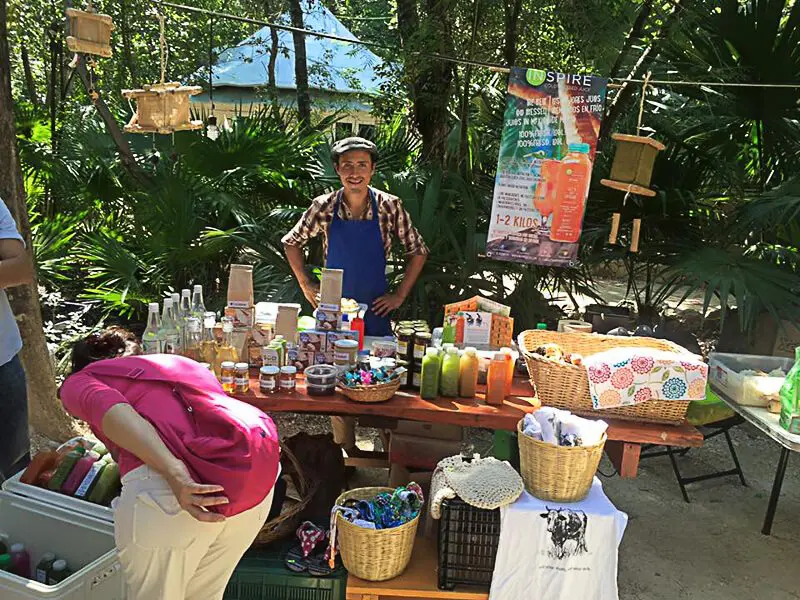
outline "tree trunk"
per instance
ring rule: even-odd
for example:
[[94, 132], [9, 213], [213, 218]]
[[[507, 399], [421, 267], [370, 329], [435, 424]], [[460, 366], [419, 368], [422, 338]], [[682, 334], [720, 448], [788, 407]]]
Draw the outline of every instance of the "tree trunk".
[[24, 73], [26, 94], [28, 98], [34, 107], [38, 107], [40, 103], [37, 93], [36, 87], [30, 64], [30, 59], [26, 44], [22, 41], [21, 46], [21, 59]]
[[[295, 73], [297, 100], [299, 120], [302, 126], [308, 126], [311, 122], [311, 102], [308, 87], [308, 72], [305, 41], [305, 35], [300, 33], [292, 32], [295, 52]], [[292, 26], [300, 29], [304, 28], [301, 0], [289, 0], [288, 4]]]
[[506, 66], [510, 68], [515, 66], [517, 55], [518, 27], [518, 22], [522, 7], [522, 0], [504, 0], [505, 28], [505, 41], [503, 51]]
[[[56, 441], [72, 437], [76, 432], [73, 421], [64, 410], [57, 398], [53, 366], [44, 336], [41, 313], [36, 282], [6, 290], [19, 326], [24, 343], [20, 356], [28, 377], [29, 422], [37, 432]], [[17, 222], [28, 248], [32, 248], [31, 233], [25, 198], [24, 186], [17, 151], [12, 106], [10, 60], [7, 39], [6, 12], [6, 0], [0, 1], [0, 156], [6, 157], [0, 163], [0, 193]]]
[[[458, 163], [461, 164], [464, 160], [464, 172], [467, 173], [469, 169], [469, 163], [468, 159], [469, 151], [468, 127], [469, 121], [469, 106], [471, 91], [472, 65], [467, 65], [465, 71], [460, 110], [460, 135], [458, 157]], [[481, 0], [473, 0], [473, 22], [468, 53], [468, 58], [472, 60], [477, 31], [481, 19], [482, 11]]]
[[642, 41], [644, 30], [652, 10], [653, 0], [646, 0], [643, 4], [617, 58], [608, 75], [609, 79], [617, 77], [627, 57], [635, 43]]
[[[123, 63], [129, 75], [129, 84], [133, 89], [137, 84], [136, 66], [131, 47], [130, 34], [128, 21], [127, 0], [121, 0], [120, 9], [120, 33], [122, 41], [123, 55]], [[124, 88], [125, 84], [120, 87]]]

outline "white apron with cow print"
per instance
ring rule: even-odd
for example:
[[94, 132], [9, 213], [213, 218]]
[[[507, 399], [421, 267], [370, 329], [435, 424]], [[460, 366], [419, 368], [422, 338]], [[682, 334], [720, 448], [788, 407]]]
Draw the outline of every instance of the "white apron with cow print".
[[542, 501], [524, 492], [514, 504], [501, 508], [501, 531], [497, 557], [489, 600], [618, 600], [617, 565], [618, 547], [627, 524], [627, 514], [617, 510], [604, 493], [601, 482], [596, 477], [589, 494], [582, 502], [567, 504]]

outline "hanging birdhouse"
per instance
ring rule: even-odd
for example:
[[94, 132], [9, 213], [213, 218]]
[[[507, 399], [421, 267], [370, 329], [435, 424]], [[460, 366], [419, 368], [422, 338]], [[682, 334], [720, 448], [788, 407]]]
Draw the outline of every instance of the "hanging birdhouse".
[[111, 17], [108, 15], [96, 13], [90, 1], [86, 11], [70, 8], [65, 11], [69, 22], [69, 30], [70, 34], [66, 39], [68, 48], [71, 52], [95, 55], [109, 58], [113, 55], [110, 43], [111, 33], [114, 27]]
[[136, 111], [130, 121], [123, 129], [128, 133], [150, 133], [169, 134], [177, 131], [202, 129], [203, 125], [201, 120], [191, 120], [190, 111], [190, 96], [202, 93], [202, 88], [198, 86], [183, 86], [176, 82], [145, 85], [143, 89], [129, 90], [123, 90], [123, 96], [128, 99], [136, 101]]
[[611, 138], [618, 142], [609, 179], [602, 179], [601, 184], [618, 190], [644, 196], [652, 197], [657, 194], [649, 188], [655, 160], [658, 153], [666, 148], [663, 144], [654, 139], [634, 135], [620, 134], [613, 134]]

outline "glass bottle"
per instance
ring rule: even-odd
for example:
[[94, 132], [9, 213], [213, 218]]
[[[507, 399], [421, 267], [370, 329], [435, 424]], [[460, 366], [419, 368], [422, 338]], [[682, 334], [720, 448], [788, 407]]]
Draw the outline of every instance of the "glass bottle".
[[191, 315], [203, 319], [206, 312], [203, 296], [202, 285], [195, 285], [193, 289], [191, 304]]
[[163, 310], [159, 332], [159, 336], [162, 342], [162, 352], [166, 354], [178, 354], [180, 351], [180, 333], [175, 320], [173, 310], [173, 301], [170, 297], [163, 300]]
[[219, 372], [219, 366], [223, 362], [229, 361], [235, 363], [239, 361], [238, 352], [233, 343], [233, 337], [234, 323], [232, 318], [228, 317], [221, 318], [222, 326], [222, 339], [221, 343], [217, 345], [216, 349], [215, 368], [215, 372]]
[[200, 345], [200, 351], [201, 361], [212, 365], [216, 365], [216, 344], [214, 334], [214, 328], [216, 324], [216, 315], [212, 312], [206, 312], [203, 316], [203, 336]]
[[147, 326], [142, 336], [142, 345], [144, 354], [157, 354], [162, 352], [162, 340], [160, 336], [160, 332], [159, 303], [150, 303]]
[[185, 341], [184, 344], [183, 355], [196, 361], [201, 362], [202, 357], [201, 355], [202, 329], [200, 320], [195, 317], [190, 316], [186, 321]]
[[192, 316], [191, 309], [191, 290], [187, 289], [182, 289], [177, 311], [178, 323], [181, 334], [181, 343], [182, 349], [186, 349], [187, 319]]

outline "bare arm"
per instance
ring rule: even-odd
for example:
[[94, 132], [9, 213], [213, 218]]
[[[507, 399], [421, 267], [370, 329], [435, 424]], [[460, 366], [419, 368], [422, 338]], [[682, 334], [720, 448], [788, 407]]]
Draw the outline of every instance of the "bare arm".
[[225, 520], [222, 515], [203, 510], [203, 508], [228, 503], [228, 499], [223, 496], [211, 495], [224, 491], [220, 485], [204, 485], [194, 482], [184, 463], [174, 456], [164, 443], [155, 428], [128, 404], [120, 403], [111, 407], [102, 418], [102, 430], [104, 435], [117, 445], [135, 455], [146, 464], [156, 470], [165, 478], [182, 507], [200, 521], [215, 522]]
[[284, 244], [284, 249], [287, 259], [292, 270], [304, 295], [313, 308], [317, 308], [318, 303], [317, 296], [319, 292], [319, 285], [312, 281], [306, 272], [305, 265], [305, 259], [302, 248], [300, 246], [289, 244]]
[[16, 239], [0, 239], [0, 289], [8, 288], [30, 283], [34, 278], [34, 271], [32, 261], [23, 243]]

